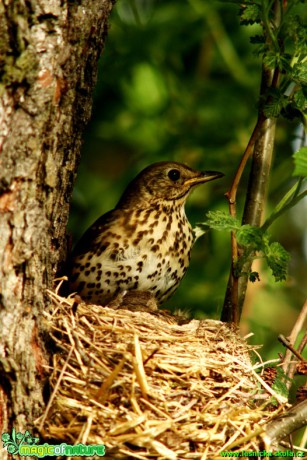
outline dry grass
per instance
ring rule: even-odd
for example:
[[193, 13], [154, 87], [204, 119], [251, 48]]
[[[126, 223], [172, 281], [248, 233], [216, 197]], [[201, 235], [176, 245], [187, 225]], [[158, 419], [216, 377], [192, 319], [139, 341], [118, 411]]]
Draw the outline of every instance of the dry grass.
[[[256, 353], [235, 331], [219, 321], [208, 320], [204, 321], [192, 320], [180, 326], [176, 318], [163, 311], [150, 313], [111, 309], [93, 305], [79, 304], [75, 309], [72, 299], [61, 298], [56, 294], [52, 294], [54, 305], [53, 313], [46, 313], [47, 326], [58, 348], [54, 355], [52, 372], [50, 381], [53, 392], [45, 414], [36, 422], [42, 435], [69, 443], [105, 444], [108, 459], [197, 459], [201, 460], [220, 458], [220, 452], [227, 450], [261, 450], [261, 435], [263, 424], [283, 408], [285, 401], [266, 385], [251, 363], [250, 356]], [[274, 409], [270, 401], [273, 396], [278, 402]]]

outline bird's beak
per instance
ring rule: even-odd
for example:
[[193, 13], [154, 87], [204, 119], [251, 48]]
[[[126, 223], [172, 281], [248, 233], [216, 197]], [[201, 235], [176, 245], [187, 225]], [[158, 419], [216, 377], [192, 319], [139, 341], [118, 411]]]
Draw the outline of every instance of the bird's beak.
[[193, 178], [191, 178], [186, 181], [185, 180], [185, 185], [193, 186], [194, 185], [203, 183], [217, 179], [223, 177], [224, 175], [223, 173], [215, 171], [203, 171], [200, 175]]

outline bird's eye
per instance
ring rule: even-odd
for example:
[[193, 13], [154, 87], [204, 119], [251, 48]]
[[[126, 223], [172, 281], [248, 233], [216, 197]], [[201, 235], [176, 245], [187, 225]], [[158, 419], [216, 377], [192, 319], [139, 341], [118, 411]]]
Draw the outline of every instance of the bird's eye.
[[176, 169], [173, 169], [169, 171], [168, 174], [169, 179], [170, 179], [175, 182], [176, 181], [180, 178], [180, 171]]

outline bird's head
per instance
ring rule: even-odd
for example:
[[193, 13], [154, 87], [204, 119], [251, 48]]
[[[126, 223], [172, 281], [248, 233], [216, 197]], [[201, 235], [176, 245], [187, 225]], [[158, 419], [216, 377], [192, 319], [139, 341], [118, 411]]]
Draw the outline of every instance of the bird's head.
[[178, 200], [182, 203], [184, 203], [192, 188], [197, 185], [222, 177], [224, 174], [214, 171], [198, 171], [178, 162], [170, 162], [166, 161], [153, 164], [142, 170], [128, 186], [124, 192], [116, 208], [137, 207], [142, 207], [147, 204], [147, 206], [161, 201], [171, 201]]

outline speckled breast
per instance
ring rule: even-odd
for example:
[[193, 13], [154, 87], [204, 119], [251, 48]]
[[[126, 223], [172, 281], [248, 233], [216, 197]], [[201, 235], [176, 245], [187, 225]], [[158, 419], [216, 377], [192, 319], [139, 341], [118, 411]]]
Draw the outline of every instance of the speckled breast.
[[96, 250], [92, 251], [90, 258], [88, 252], [77, 255], [74, 260], [74, 265], [71, 278], [71, 289], [76, 291], [85, 299], [104, 305], [110, 301], [121, 291], [133, 289], [152, 292], [160, 304], [172, 295], [178, 286], [189, 264], [190, 252], [193, 242], [193, 234], [191, 226], [186, 217], [183, 205], [177, 206], [172, 202], [143, 209], [138, 209], [132, 212], [124, 212], [108, 225], [95, 239]]

